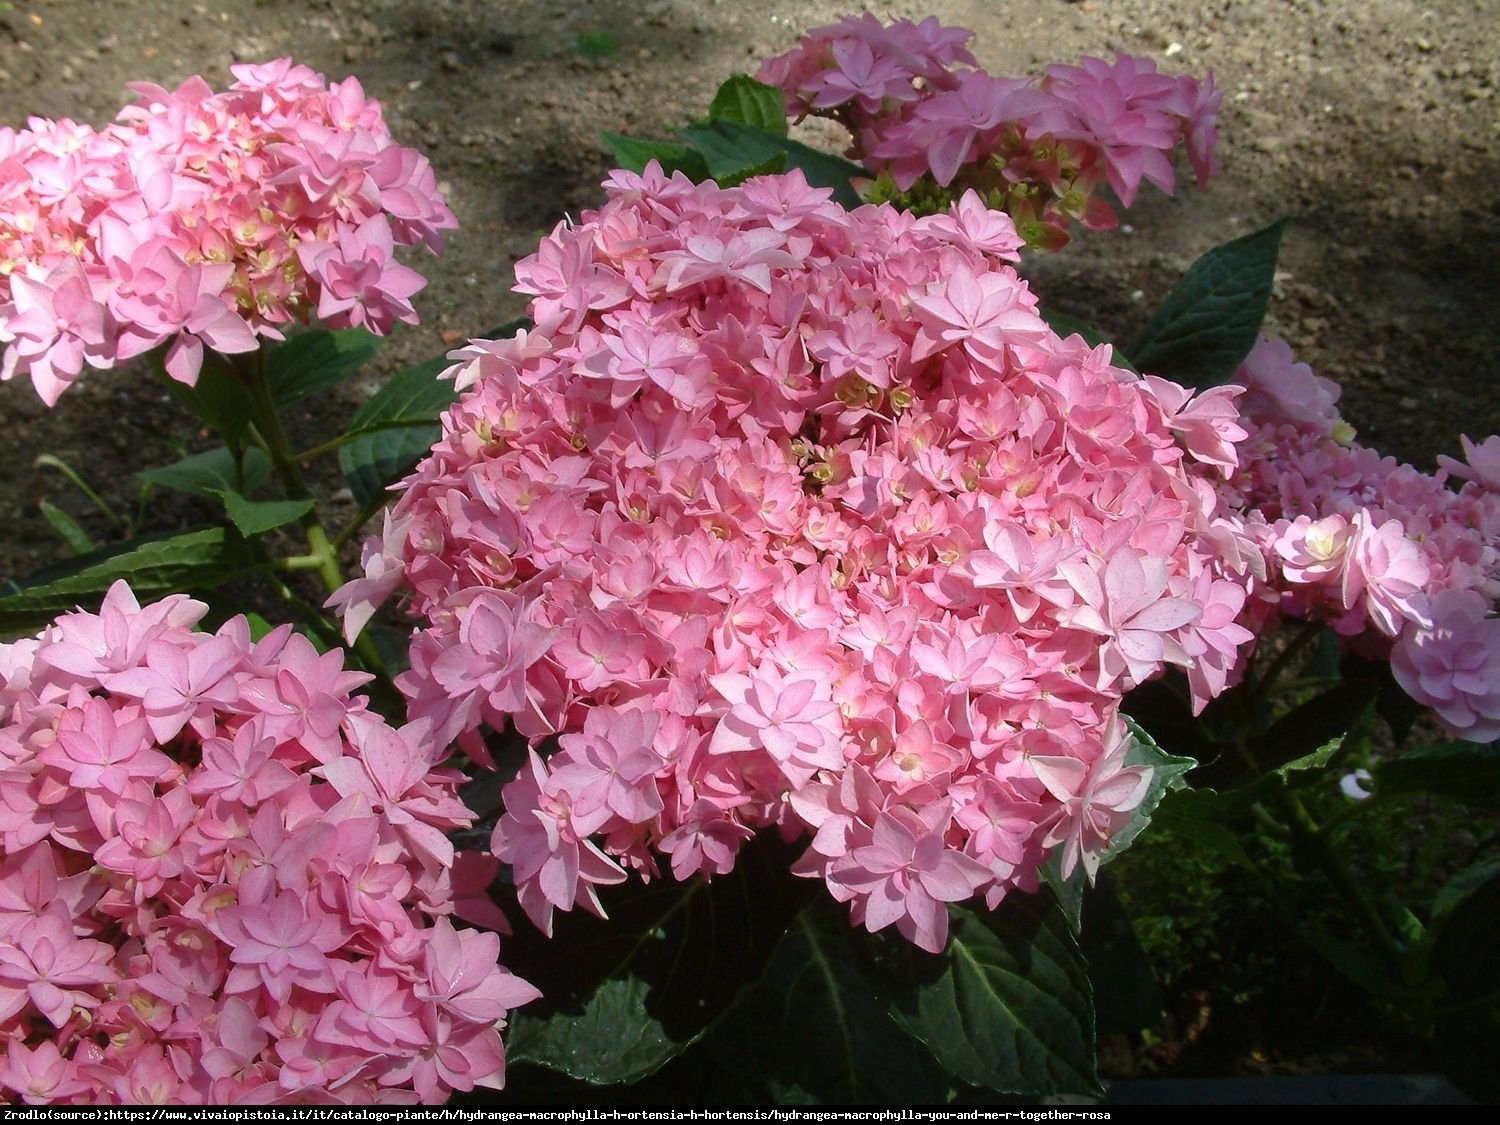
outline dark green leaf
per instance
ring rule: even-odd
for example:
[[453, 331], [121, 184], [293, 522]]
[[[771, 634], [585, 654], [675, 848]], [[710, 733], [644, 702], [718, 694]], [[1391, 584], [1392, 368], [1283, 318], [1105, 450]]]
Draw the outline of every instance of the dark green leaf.
[[[445, 409], [458, 398], [451, 380], [437, 377], [451, 365], [445, 355], [400, 371], [357, 410], [346, 429], [346, 435], [361, 435], [339, 449], [339, 463], [356, 501], [361, 505], [369, 504], [391, 484], [403, 478], [426, 454], [442, 433], [438, 421]], [[491, 330], [479, 338], [498, 339], [510, 337], [531, 323], [522, 317]]]
[[850, 927], [845, 910], [821, 899], [805, 908], [779, 944], [763, 977], [747, 992], [705, 1044], [726, 1070], [746, 1075], [741, 1100], [785, 1104], [932, 1104], [946, 1100], [946, 1081], [928, 1050], [894, 1023], [881, 976], [870, 963], [869, 952], [880, 939]]
[[1114, 835], [1100, 863], [1108, 863], [1120, 855], [1150, 822], [1159, 804], [1170, 790], [1184, 787], [1183, 775], [1198, 765], [1193, 758], [1168, 754], [1158, 746], [1149, 734], [1129, 717], [1125, 718], [1132, 739], [1125, 758], [1127, 766], [1144, 765], [1152, 767], [1152, 780], [1144, 798], [1133, 812], [1125, 827]]
[[1284, 219], [1271, 226], [1209, 251], [1195, 262], [1126, 351], [1137, 369], [1201, 389], [1223, 381], [1232, 373], [1254, 344], [1271, 294], [1280, 240], [1289, 220]]
[[221, 363], [205, 362], [194, 385], [189, 386], [165, 376], [161, 381], [170, 394], [196, 417], [208, 424], [232, 449], [245, 449], [245, 437], [253, 414], [249, 397], [243, 385]]
[[1002, 1092], [1034, 1096], [1060, 1093], [1099, 1094], [1094, 1055], [1094, 1008], [1087, 968], [1066, 918], [1048, 896], [1013, 894], [994, 912], [949, 908], [953, 926], [945, 953], [936, 959], [912, 950], [908, 983], [898, 995], [892, 1012], [898, 1024], [927, 1045], [945, 1071], [963, 1081]]
[[633, 172], [641, 172], [651, 160], [656, 160], [667, 175], [680, 170], [696, 183], [710, 179], [709, 169], [702, 155], [688, 146], [662, 142], [648, 141], [603, 131], [599, 133], [619, 166]]
[[1380, 998], [1390, 997], [1397, 987], [1385, 964], [1368, 945], [1305, 928], [1299, 933], [1302, 939], [1334, 968], [1355, 984], [1373, 996]]
[[1490, 856], [1472, 863], [1458, 872], [1439, 891], [1433, 902], [1430, 928], [1435, 931], [1445, 925], [1448, 917], [1466, 900], [1493, 880], [1500, 878], [1500, 856]]
[[174, 592], [196, 590], [216, 586], [234, 577], [262, 568], [267, 561], [259, 547], [222, 528], [211, 528], [151, 540], [139, 540], [76, 559], [66, 573], [58, 574], [59, 568], [50, 568], [47, 581], [22, 583], [20, 591], [0, 598], [0, 630], [13, 631], [36, 627], [77, 606], [95, 608], [110, 585], [121, 577], [127, 580], [142, 603]]
[[1215, 852], [1248, 871], [1258, 871], [1257, 866], [1248, 854], [1238, 834], [1224, 823], [1228, 813], [1218, 794], [1211, 790], [1185, 788], [1172, 792], [1158, 808], [1155, 823], [1181, 841], [1202, 849]]
[[634, 881], [602, 896], [611, 918], [606, 922], [581, 911], [556, 916], [554, 937], [548, 940], [527, 924], [506, 941], [506, 966], [541, 989], [544, 999], [516, 1014], [505, 1036], [510, 1060], [533, 1063], [597, 1084], [631, 1082], [648, 1075], [697, 1040], [763, 970], [809, 887], [786, 875], [791, 853], [772, 838], [744, 847], [730, 876], [682, 884], [666, 877], [645, 887]]
[[[339, 464], [358, 504], [367, 504], [393, 483], [407, 474], [436, 442], [441, 433], [438, 421], [443, 411], [458, 398], [451, 381], [437, 378], [450, 365], [445, 358], [437, 358], [401, 371], [359, 408], [348, 426], [348, 433], [369, 432], [339, 449]], [[401, 424], [395, 428], [374, 428], [387, 424]]]
[[779, 89], [759, 82], [747, 75], [736, 74], [723, 83], [716, 92], [709, 108], [709, 120], [735, 122], [783, 137], [787, 134], [784, 95]]
[[137, 475], [147, 483], [213, 499], [228, 489], [249, 495], [264, 482], [271, 469], [269, 458], [256, 447], [245, 449], [241, 464], [242, 472], [237, 468], [233, 454], [226, 447], [218, 447], [185, 458], [170, 465], [140, 471]]
[[714, 178], [729, 177], [763, 163], [779, 152], [786, 153], [787, 169], [800, 169], [812, 186], [833, 188], [835, 201], [851, 209], [861, 202], [850, 181], [868, 175], [862, 168], [839, 158], [827, 155], [800, 143], [738, 122], [721, 120], [677, 130], [679, 134], [703, 155], [710, 173]]
[[1273, 775], [1283, 782], [1296, 780], [1291, 775], [1303, 771], [1321, 769], [1338, 757], [1354, 749], [1368, 733], [1374, 705], [1374, 686], [1365, 681], [1343, 683], [1290, 710], [1264, 733], [1249, 741], [1247, 751], [1256, 768], [1236, 756], [1228, 755], [1194, 772], [1190, 780], [1194, 787], [1228, 790], [1257, 781], [1258, 777]]
[[1156, 1025], [1162, 1017], [1163, 997], [1149, 961], [1107, 876], [1101, 875], [1100, 884], [1086, 897], [1082, 927], [1079, 939], [1081, 951], [1088, 966], [1096, 1011], [1096, 1030], [1099, 1035], [1134, 1032]]
[[1489, 861], [1461, 875], [1462, 883], [1445, 897], [1443, 917], [1437, 920], [1430, 964], [1433, 972], [1446, 984], [1451, 1003], [1438, 1026], [1438, 1042], [1446, 1072], [1469, 1094], [1486, 1101], [1500, 1100], [1500, 1074], [1494, 1066], [1495, 1043], [1500, 1035], [1500, 957], [1495, 938], [1500, 931], [1500, 865]]
[[221, 495], [227, 516], [243, 536], [253, 536], [297, 520], [313, 508], [315, 501], [311, 498], [258, 501], [251, 501], [232, 489], [226, 489]]
[[1381, 762], [1375, 772], [1376, 785], [1381, 794], [1427, 793], [1447, 797], [1473, 806], [1492, 807], [1500, 804], [1500, 743], [1483, 744], [1455, 741], [1412, 750], [1394, 759]]
[[379, 350], [381, 339], [359, 328], [332, 330], [316, 328], [297, 333], [271, 350], [267, 358], [269, 382], [274, 400], [282, 408], [293, 405], [349, 378]]
[[44, 499], [39, 502], [40, 511], [49, 524], [63, 539], [74, 555], [83, 555], [95, 550], [96, 546], [91, 539], [71, 515]]
[[716, 182], [722, 187], [727, 188], [737, 186], [747, 180], [758, 176], [779, 174], [785, 170], [786, 162], [786, 153], [777, 153], [760, 164], [745, 168], [736, 173], [719, 178]]

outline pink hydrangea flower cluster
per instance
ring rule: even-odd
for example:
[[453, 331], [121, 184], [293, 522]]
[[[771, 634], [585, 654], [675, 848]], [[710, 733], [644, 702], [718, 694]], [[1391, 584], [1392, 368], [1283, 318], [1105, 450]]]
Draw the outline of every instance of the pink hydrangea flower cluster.
[[939, 210], [969, 187], [980, 190], [990, 205], [1009, 212], [1030, 245], [1051, 250], [1065, 243], [1070, 219], [1095, 229], [1112, 229], [1118, 218], [1096, 189], [1106, 183], [1124, 207], [1131, 206], [1143, 178], [1170, 195], [1176, 186], [1170, 154], [1183, 147], [1201, 186], [1215, 171], [1216, 116], [1222, 96], [1211, 79], [1160, 74], [1151, 60], [1118, 54], [1113, 63], [1086, 57], [1073, 66], [1050, 65], [1040, 78], [995, 77], [982, 70], [965, 46], [974, 33], [926, 19], [919, 24], [903, 19], [886, 24], [866, 12], [808, 32], [793, 50], [764, 62], [756, 78], [785, 92], [787, 111], [799, 119], [810, 114], [838, 119], [853, 135], [850, 157], [890, 182], [875, 185], [873, 198], [894, 198], [919, 212]]
[[262, 338], [279, 339], [285, 326], [317, 316], [332, 327], [358, 326], [383, 335], [397, 321], [416, 323], [410, 299], [425, 283], [420, 274], [394, 260], [395, 246], [421, 244], [439, 252], [444, 230], [456, 226], [425, 156], [393, 142], [377, 102], [367, 99], [355, 78], [328, 84], [322, 75], [285, 60], [232, 67], [236, 80], [227, 92], [215, 93], [200, 76], [170, 91], [143, 82], [132, 87], [140, 98], [101, 131], [74, 122], [33, 118], [22, 132], [0, 127], [0, 342], [7, 344], [0, 379], [26, 373], [49, 406], [89, 366], [106, 369], [167, 342], [166, 369], [173, 378], [191, 385], [200, 371], [205, 347], [223, 355], [252, 351]]
[[65, 614], [37, 638], [0, 646], [0, 1098], [37, 1104], [286, 1103], [433, 1102], [454, 1091], [501, 1084], [504, 1059], [497, 1029], [509, 1010], [535, 997], [535, 990], [497, 966], [498, 936], [452, 925], [454, 848], [445, 833], [473, 819], [456, 794], [458, 772], [434, 768], [424, 724], [393, 729], [350, 692], [367, 679], [283, 627], [254, 642], [242, 617], [209, 634], [192, 630], [207, 607], [179, 595], [141, 608], [123, 581], [111, 589], [99, 613]]
[[[1451, 734], [1477, 742], [1500, 738], [1500, 622], [1491, 617], [1500, 581], [1500, 436], [1476, 445], [1464, 438], [1467, 464], [1444, 457], [1438, 475], [1428, 475], [1354, 442], [1354, 431], [1337, 415], [1338, 386], [1295, 360], [1287, 344], [1262, 339], [1235, 376], [1248, 389], [1242, 401], [1249, 438], [1242, 448], [1242, 468], [1224, 485], [1227, 498], [1243, 512], [1264, 553], [1269, 582], [1263, 599], [1252, 599], [1248, 624], [1259, 631], [1273, 615], [1327, 619], [1339, 633], [1390, 659], [1396, 679], [1414, 699], [1432, 708]], [[1464, 482], [1456, 491], [1447, 484], [1450, 476]]]
[[555, 910], [599, 909], [595, 888], [667, 865], [677, 879], [729, 872], [741, 843], [763, 826], [811, 839], [796, 873], [817, 878], [872, 931], [892, 924], [925, 950], [944, 945], [947, 902], [1035, 887], [1044, 855], [1061, 846], [1065, 870], [1094, 870], [1111, 837], [1143, 798], [1150, 770], [1127, 763], [1121, 695], [1171, 665], [1187, 669], [1204, 696], [1218, 692], [1251, 635], [1236, 624], [1249, 581], [1223, 548], [1244, 534], [1222, 515], [1210, 480], [1237, 466], [1234, 391], [1200, 395], [1111, 366], [1111, 351], [1054, 335], [1010, 263], [1021, 243], [1010, 220], [969, 193], [946, 214], [918, 218], [885, 204], [846, 211], [796, 173], [752, 179], [731, 190], [664, 176], [652, 164], [643, 175], [613, 173], [605, 207], [559, 227], [515, 271], [536, 329], [455, 352], [462, 397], [366, 557], [366, 574], [339, 594], [354, 629], [399, 586], [423, 620], [403, 683], [413, 714], [484, 760], [481, 727], [511, 724], [535, 745], [557, 736], [507, 787], [493, 848], [513, 869], [521, 905], [545, 929]]

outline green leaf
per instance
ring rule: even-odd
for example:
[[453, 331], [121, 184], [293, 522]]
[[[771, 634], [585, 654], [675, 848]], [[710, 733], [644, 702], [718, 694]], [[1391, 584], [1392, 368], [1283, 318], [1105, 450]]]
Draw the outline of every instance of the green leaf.
[[1440, 890], [1433, 900], [1429, 929], [1434, 932], [1440, 930], [1447, 920], [1463, 902], [1493, 880], [1500, 878], [1500, 856], [1490, 856], [1472, 863], [1455, 874]]
[[0, 630], [15, 631], [37, 627], [76, 607], [95, 608], [110, 585], [118, 579], [126, 578], [142, 603], [171, 593], [215, 587], [232, 578], [264, 568], [267, 559], [258, 546], [223, 528], [209, 528], [171, 536], [115, 545], [108, 550], [71, 560], [69, 569], [50, 568], [45, 579], [37, 582], [38, 575], [20, 584], [21, 590], [0, 598]]
[[213, 498], [228, 490], [250, 494], [266, 480], [271, 468], [270, 461], [262, 451], [253, 447], [244, 450], [241, 468], [237, 468], [233, 454], [226, 447], [218, 447], [185, 458], [170, 465], [139, 471], [136, 476], [148, 483], [195, 495]]
[[[451, 365], [445, 355], [400, 371], [357, 410], [346, 429], [346, 435], [360, 435], [339, 449], [339, 465], [358, 504], [368, 505], [390, 485], [401, 479], [426, 455], [440, 435], [439, 417], [458, 397], [451, 380], [437, 378]], [[488, 331], [481, 339], [506, 339], [530, 324], [527, 318], [520, 318]]]
[[710, 179], [709, 169], [702, 155], [688, 146], [633, 138], [605, 131], [599, 133], [619, 166], [633, 172], [641, 172], [651, 160], [656, 160], [667, 175], [680, 170], [696, 183]]
[[227, 516], [243, 536], [254, 536], [297, 520], [313, 508], [314, 502], [313, 498], [253, 501], [231, 489], [226, 489], [221, 496]]
[[735, 74], [722, 84], [713, 97], [709, 110], [709, 120], [735, 122], [783, 137], [787, 135], [784, 94], [778, 89], [760, 82], [744, 74]]
[[1246, 850], [1238, 834], [1223, 823], [1226, 813], [1217, 793], [1211, 790], [1185, 788], [1172, 792], [1158, 808], [1154, 822], [1179, 840], [1199, 848], [1215, 852], [1249, 872], [1255, 872], [1259, 869]]
[[[365, 505], [410, 471], [440, 437], [438, 421], [443, 411], [458, 398], [451, 381], [437, 378], [450, 364], [442, 357], [402, 370], [360, 407], [347, 427], [350, 434], [371, 431], [339, 449], [339, 464], [358, 504]], [[396, 428], [377, 428], [397, 423]]]
[[912, 950], [908, 983], [895, 1000], [893, 1014], [898, 1024], [926, 1045], [947, 1072], [965, 1082], [1002, 1092], [1030, 1096], [1101, 1093], [1094, 1058], [1094, 1007], [1088, 971], [1067, 919], [1048, 896], [1013, 894], [994, 913], [951, 906], [952, 931], [945, 952], [936, 959]]
[[1168, 754], [1160, 748], [1148, 733], [1127, 716], [1125, 721], [1130, 730], [1131, 742], [1125, 757], [1126, 766], [1144, 765], [1152, 767], [1152, 779], [1146, 794], [1127, 823], [1110, 841], [1108, 849], [1101, 858], [1101, 864], [1110, 862], [1121, 854], [1150, 822], [1159, 804], [1169, 791], [1185, 787], [1184, 775], [1199, 764], [1193, 758]]
[[1334, 968], [1360, 988], [1377, 998], [1390, 998], [1398, 988], [1383, 960], [1368, 945], [1309, 929], [1299, 930], [1299, 936]]
[[1500, 804], [1500, 743], [1483, 744], [1454, 741], [1412, 750], [1397, 758], [1381, 762], [1375, 771], [1376, 786], [1382, 795], [1425, 793], [1446, 797], [1477, 807], [1494, 807]]
[[97, 549], [92, 540], [71, 515], [44, 499], [39, 502], [40, 511], [49, 524], [63, 539], [71, 551], [76, 555], [83, 555]]
[[731, 875], [681, 884], [667, 877], [644, 887], [634, 882], [602, 896], [610, 917], [607, 922], [581, 911], [556, 916], [552, 940], [526, 926], [506, 941], [506, 966], [541, 989], [544, 999], [515, 1014], [506, 1033], [507, 1057], [514, 1062], [531, 1062], [595, 1084], [632, 1082], [652, 1073], [695, 1041], [762, 972], [787, 925], [811, 889], [786, 875], [793, 853], [773, 837], [743, 848]]
[[1209, 251], [1195, 262], [1126, 351], [1137, 369], [1200, 388], [1220, 383], [1230, 375], [1253, 346], [1262, 323], [1273, 283], [1279, 245], [1289, 219], [1284, 219], [1271, 226]]
[[1494, 1045], [1500, 1033], [1500, 955], [1496, 954], [1495, 935], [1500, 932], [1500, 865], [1490, 860], [1460, 874], [1461, 883], [1443, 897], [1443, 916], [1435, 919], [1435, 932], [1430, 963], [1433, 971], [1444, 983], [1453, 1002], [1439, 1022], [1437, 1040], [1446, 1071], [1467, 1092], [1483, 1101], [1500, 1101], [1500, 1076], [1494, 1065]]
[[1109, 336], [1092, 324], [1074, 316], [1048, 309], [1040, 309], [1040, 314], [1051, 329], [1061, 337], [1066, 338], [1072, 335], [1080, 335], [1092, 348], [1108, 344], [1112, 350], [1112, 363], [1127, 370], [1135, 372], [1135, 368]]
[[1084, 921], [1079, 937], [1081, 951], [1088, 966], [1096, 1012], [1096, 1031], [1099, 1035], [1135, 1032], [1155, 1025], [1162, 1019], [1163, 997], [1149, 960], [1109, 879], [1101, 875], [1100, 884], [1085, 900]]
[[716, 179], [733, 176], [768, 160], [777, 153], [786, 153], [787, 169], [801, 169], [811, 186], [833, 188], [835, 201], [848, 208], [856, 208], [861, 202], [851, 183], [853, 179], [868, 176], [865, 170], [847, 161], [820, 152], [798, 142], [739, 122], [720, 120], [704, 125], [689, 126], [677, 132], [704, 156], [710, 174]]
[[259, 641], [272, 632], [277, 626], [256, 612], [248, 612], [244, 614], [252, 641]]
[[169, 393], [196, 417], [209, 425], [233, 449], [245, 449], [245, 438], [253, 413], [249, 397], [243, 385], [219, 362], [204, 362], [194, 386], [188, 386], [162, 374], [161, 381]]
[[382, 341], [371, 333], [355, 328], [332, 330], [317, 328], [300, 332], [273, 348], [267, 358], [269, 382], [273, 398], [277, 405], [284, 408], [308, 398], [349, 378], [378, 351]]
[[[1293, 775], [1305, 771], [1322, 769], [1366, 738], [1373, 715], [1375, 687], [1366, 681], [1344, 682], [1296, 707], [1272, 724], [1268, 730], [1248, 742], [1247, 750], [1256, 767], [1252, 769], [1249, 763], [1227, 754], [1196, 771], [1190, 779], [1195, 788], [1211, 788], [1227, 791], [1272, 779], [1288, 784], [1297, 780]], [[1262, 783], [1253, 799], [1258, 799], [1267, 789]]]
[[932, 1104], [946, 1101], [946, 1080], [927, 1049], [898, 1026], [891, 1016], [883, 978], [869, 956], [881, 939], [850, 927], [846, 912], [827, 899], [808, 904], [779, 943], [765, 973], [709, 1037], [705, 1046], [727, 1071], [746, 1076], [736, 1101], [806, 1104]]
[[779, 174], [786, 169], [786, 153], [777, 153], [760, 164], [742, 169], [737, 173], [719, 178], [716, 182], [723, 188], [735, 187], [747, 180], [758, 176]]

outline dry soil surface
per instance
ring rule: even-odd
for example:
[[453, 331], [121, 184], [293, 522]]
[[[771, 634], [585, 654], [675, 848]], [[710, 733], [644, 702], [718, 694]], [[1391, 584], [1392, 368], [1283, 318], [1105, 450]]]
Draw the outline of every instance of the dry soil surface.
[[[1032, 270], [1047, 303], [1127, 337], [1192, 260], [1210, 246], [1293, 213], [1268, 325], [1320, 371], [1345, 384], [1345, 411], [1367, 441], [1427, 468], [1465, 432], [1476, 439], [1500, 429], [1500, 403], [1491, 386], [1500, 328], [1496, 305], [1500, 208], [1494, 189], [1500, 140], [1500, 3], [1495, 0], [1006, 0], [903, 0], [873, 8], [880, 16], [937, 17], [976, 29], [975, 53], [991, 72], [1021, 74], [1083, 54], [1150, 53], [1168, 70], [1211, 71], [1226, 93], [1220, 124], [1222, 175], [1203, 192], [1187, 189], [1171, 200], [1144, 190], [1124, 232], [1085, 237]], [[848, 12], [850, 5], [808, 0], [209, 0], [17, 0], [0, 4], [0, 123], [19, 125], [32, 114], [103, 123], [123, 101], [131, 79], [172, 85], [196, 72], [222, 87], [231, 62], [291, 55], [334, 77], [355, 74], [382, 103], [397, 138], [428, 153], [461, 224], [442, 259], [417, 262], [432, 282], [418, 300], [423, 325], [400, 333], [382, 353], [376, 374], [443, 351], [449, 342], [519, 315], [523, 302], [510, 292], [511, 268], [561, 216], [596, 204], [609, 162], [598, 129], [661, 137], [700, 113], [721, 79], [793, 44], [799, 32]], [[43, 496], [71, 511], [102, 539], [109, 529], [58, 475], [33, 468], [37, 455], [53, 452], [79, 469], [110, 501], [128, 503], [135, 491], [130, 472], [204, 440], [139, 370], [90, 373], [50, 411], [20, 382], [0, 387], [0, 576], [21, 573], [62, 553], [37, 508]], [[346, 412], [377, 384], [373, 377], [318, 409]], [[156, 510], [150, 526], [169, 526], [194, 514], [171, 500]], [[602, 58], [579, 48], [584, 42], [618, 41]], [[296, 420], [310, 434], [319, 419]]]

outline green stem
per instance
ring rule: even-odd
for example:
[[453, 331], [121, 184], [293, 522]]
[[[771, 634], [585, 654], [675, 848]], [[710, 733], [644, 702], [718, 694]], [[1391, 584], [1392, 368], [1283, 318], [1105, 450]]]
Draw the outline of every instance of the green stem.
[[1260, 802], [1255, 802], [1249, 809], [1251, 816], [1261, 828], [1277, 838], [1288, 839], [1293, 836], [1293, 831], [1286, 825], [1275, 818]]
[[126, 532], [130, 526], [99, 495], [83, 478], [61, 459], [51, 454], [41, 454], [33, 462], [33, 469], [51, 468], [61, 473], [103, 514], [117, 527]]
[[[247, 393], [254, 427], [264, 442], [266, 452], [291, 499], [315, 499], [304, 478], [285, 431], [267, 377], [267, 349], [263, 347], [251, 353], [234, 356], [232, 360], [236, 374]], [[343, 576], [337, 563], [337, 551], [327, 534], [315, 504], [298, 520], [309, 549], [308, 554], [284, 559], [284, 569], [314, 569], [328, 594], [335, 593], [343, 584]], [[389, 675], [368, 634], [361, 636], [353, 646], [365, 666], [385, 685], [390, 686]]]
[[1393, 966], [1400, 963], [1403, 953], [1374, 904], [1336, 850], [1330, 844], [1325, 832], [1314, 820], [1298, 797], [1292, 793], [1281, 793], [1279, 802], [1286, 813], [1296, 842], [1321, 868], [1351, 908], [1366, 936]]
[[[259, 348], [255, 352], [233, 357], [237, 373], [248, 394], [255, 428], [266, 442], [266, 451], [291, 500], [313, 498], [295, 458], [271, 393], [266, 372], [266, 348]], [[309, 557], [317, 560], [316, 571], [330, 595], [344, 583], [334, 552], [315, 505], [298, 520], [310, 549]]]

